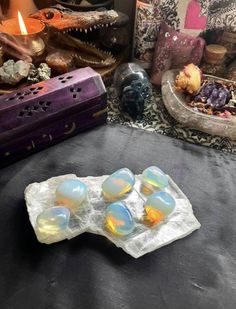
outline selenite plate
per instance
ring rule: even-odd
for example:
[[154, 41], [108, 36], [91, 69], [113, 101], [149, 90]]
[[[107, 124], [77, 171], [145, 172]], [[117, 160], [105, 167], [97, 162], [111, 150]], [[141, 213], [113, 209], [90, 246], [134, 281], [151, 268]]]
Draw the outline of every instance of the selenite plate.
[[[176, 75], [180, 72], [176, 70], [170, 70], [165, 72], [162, 78], [162, 92], [163, 100], [164, 104], [171, 116], [175, 119], [180, 123], [192, 129], [194, 129], [213, 135], [230, 138], [232, 140], [236, 140], [236, 116], [232, 116], [229, 118], [223, 118], [216, 116], [204, 114], [200, 112], [196, 111], [185, 103], [185, 95], [182, 93], [176, 90], [174, 85], [175, 83]], [[204, 75], [206, 77], [215, 80], [230, 81], [213, 76]], [[229, 82], [235, 83], [236, 87], [236, 82], [232, 81]]]
[[86, 184], [89, 188], [88, 199], [83, 205], [83, 209], [71, 215], [69, 227], [66, 232], [60, 234], [55, 236], [44, 237], [37, 231], [36, 222], [37, 216], [45, 209], [55, 206], [55, 191], [58, 185], [66, 179], [77, 178], [75, 174], [71, 174], [51, 178], [46, 181], [39, 183], [33, 183], [27, 186], [25, 190], [25, 199], [30, 221], [39, 242], [50, 244], [66, 239], [70, 239], [86, 232], [92, 233], [105, 236], [116, 245], [135, 258], [137, 258], [147, 253], [155, 250], [174, 241], [182, 238], [190, 234], [201, 226], [193, 213], [192, 207], [188, 199], [169, 176], [169, 186], [165, 191], [171, 194], [175, 199], [176, 203], [176, 207], [174, 211], [165, 221], [154, 228], [148, 228], [140, 222], [143, 215], [143, 205], [147, 198], [144, 194], [140, 193], [141, 181], [140, 182], [141, 175], [136, 175], [136, 182], [133, 191], [123, 198], [123, 200], [131, 212], [134, 218], [136, 226], [134, 231], [128, 236], [124, 237], [116, 237], [104, 230], [104, 222], [105, 210], [108, 204], [104, 199], [101, 190], [101, 183], [109, 176], [93, 177], [79, 177], [78, 179]]

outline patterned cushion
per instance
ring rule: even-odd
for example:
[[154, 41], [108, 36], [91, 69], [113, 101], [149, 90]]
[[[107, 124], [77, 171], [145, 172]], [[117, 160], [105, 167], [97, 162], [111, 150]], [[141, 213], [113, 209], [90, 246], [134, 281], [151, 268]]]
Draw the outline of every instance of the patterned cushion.
[[164, 72], [169, 69], [182, 68], [185, 64], [193, 63], [199, 65], [202, 58], [205, 42], [202, 38], [198, 37], [194, 37], [177, 31], [171, 28], [164, 23], [161, 23], [160, 29], [157, 40], [153, 60], [151, 77], [151, 81], [153, 84], [160, 85], [161, 83], [161, 79]]
[[236, 17], [235, 19], [236, 1], [234, 0], [152, 0], [154, 4], [160, 11], [162, 16], [162, 20], [166, 22], [171, 27], [179, 30], [189, 34], [189, 33], [197, 35], [204, 29], [223, 29], [227, 28], [227, 30], [235, 32], [236, 30]]
[[226, 29], [229, 31], [236, 32], [236, 12], [236, 1], [234, 0], [214, 0], [208, 1], [209, 2], [208, 9], [208, 16], [207, 29]]

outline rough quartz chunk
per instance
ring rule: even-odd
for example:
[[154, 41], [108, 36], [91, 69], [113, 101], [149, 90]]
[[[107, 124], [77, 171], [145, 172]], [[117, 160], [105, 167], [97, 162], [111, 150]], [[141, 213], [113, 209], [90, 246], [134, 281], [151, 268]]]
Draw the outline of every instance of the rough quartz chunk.
[[51, 68], [45, 63], [41, 63], [38, 68], [31, 64], [31, 67], [28, 76], [27, 80], [32, 83], [36, 83], [50, 79], [51, 75]]
[[23, 79], [27, 77], [29, 73], [30, 67], [31, 66], [29, 63], [22, 60], [20, 60], [16, 62], [13, 61], [15, 60], [8, 60], [8, 61], [4, 63], [2, 67], [0, 67], [0, 80], [5, 83], [9, 84], [14, 85], [21, 81]]

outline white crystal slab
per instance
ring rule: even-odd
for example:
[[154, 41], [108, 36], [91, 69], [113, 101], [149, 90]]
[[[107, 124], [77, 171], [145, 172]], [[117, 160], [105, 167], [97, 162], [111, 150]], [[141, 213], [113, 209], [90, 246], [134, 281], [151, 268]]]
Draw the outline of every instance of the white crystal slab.
[[169, 176], [169, 186], [165, 191], [171, 194], [175, 199], [176, 203], [176, 207], [174, 211], [162, 224], [150, 229], [141, 223], [141, 219], [143, 215], [143, 205], [147, 198], [144, 194], [140, 193], [141, 180], [141, 175], [136, 175], [135, 189], [123, 199], [133, 216], [136, 223], [135, 230], [129, 236], [123, 237], [117, 237], [110, 234], [104, 229], [104, 218], [106, 206], [109, 204], [104, 201], [101, 190], [101, 183], [109, 176], [93, 177], [79, 177], [79, 180], [85, 183], [89, 187], [88, 199], [84, 204], [82, 209], [78, 212], [71, 215], [70, 223], [67, 231], [53, 236], [43, 235], [37, 230], [36, 221], [37, 217], [44, 209], [55, 206], [55, 191], [58, 185], [66, 179], [78, 177], [73, 174], [60, 176], [51, 178], [46, 181], [39, 183], [33, 183], [27, 186], [25, 190], [25, 199], [30, 221], [39, 242], [49, 244], [66, 239], [70, 239], [83, 233], [88, 232], [105, 236], [116, 245], [135, 258], [137, 258], [149, 252], [153, 251], [174, 241], [185, 237], [201, 226], [193, 213], [192, 207], [188, 199]]

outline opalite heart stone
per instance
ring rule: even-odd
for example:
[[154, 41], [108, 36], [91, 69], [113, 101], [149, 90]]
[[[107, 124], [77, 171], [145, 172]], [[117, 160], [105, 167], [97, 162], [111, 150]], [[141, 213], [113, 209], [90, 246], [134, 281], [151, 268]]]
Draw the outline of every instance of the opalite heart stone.
[[122, 168], [111, 175], [103, 182], [102, 186], [102, 190], [104, 195], [106, 199], [110, 201], [114, 201], [119, 199], [132, 190], [133, 187], [135, 182], [135, 177], [133, 173], [127, 168]]
[[109, 205], [106, 210], [105, 215], [105, 226], [108, 231], [113, 234], [117, 236], [124, 236], [130, 234], [134, 229], [134, 221], [131, 213], [127, 207], [123, 202], [119, 201], [120, 202], [115, 202]]
[[142, 182], [143, 186], [150, 190], [149, 194], [158, 189], [163, 189], [168, 186], [168, 178], [164, 172], [159, 168], [155, 166], [151, 166], [144, 170], [142, 174]]
[[77, 179], [66, 179], [57, 187], [56, 192], [56, 202], [58, 205], [62, 205], [71, 209], [72, 210], [76, 210], [86, 198], [88, 190], [86, 185], [84, 183]]
[[49, 235], [54, 235], [64, 231], [67, 229], [70, 217], [70, 211], [65, 207], [60, 206], [56, 206], [47, 209], [42, 212], [37, 218], [36, 222], [38, 231], [41, 233]]
[[156, 192], [149, 196], [144, 206], [145, 214], [144, 219], [144, 223], [149, 226], [152, 227], [164, 220], [167, 216], [171, 214], [175, 208], [175, 201], [173, 197], [169, 194], [166, 192]]

